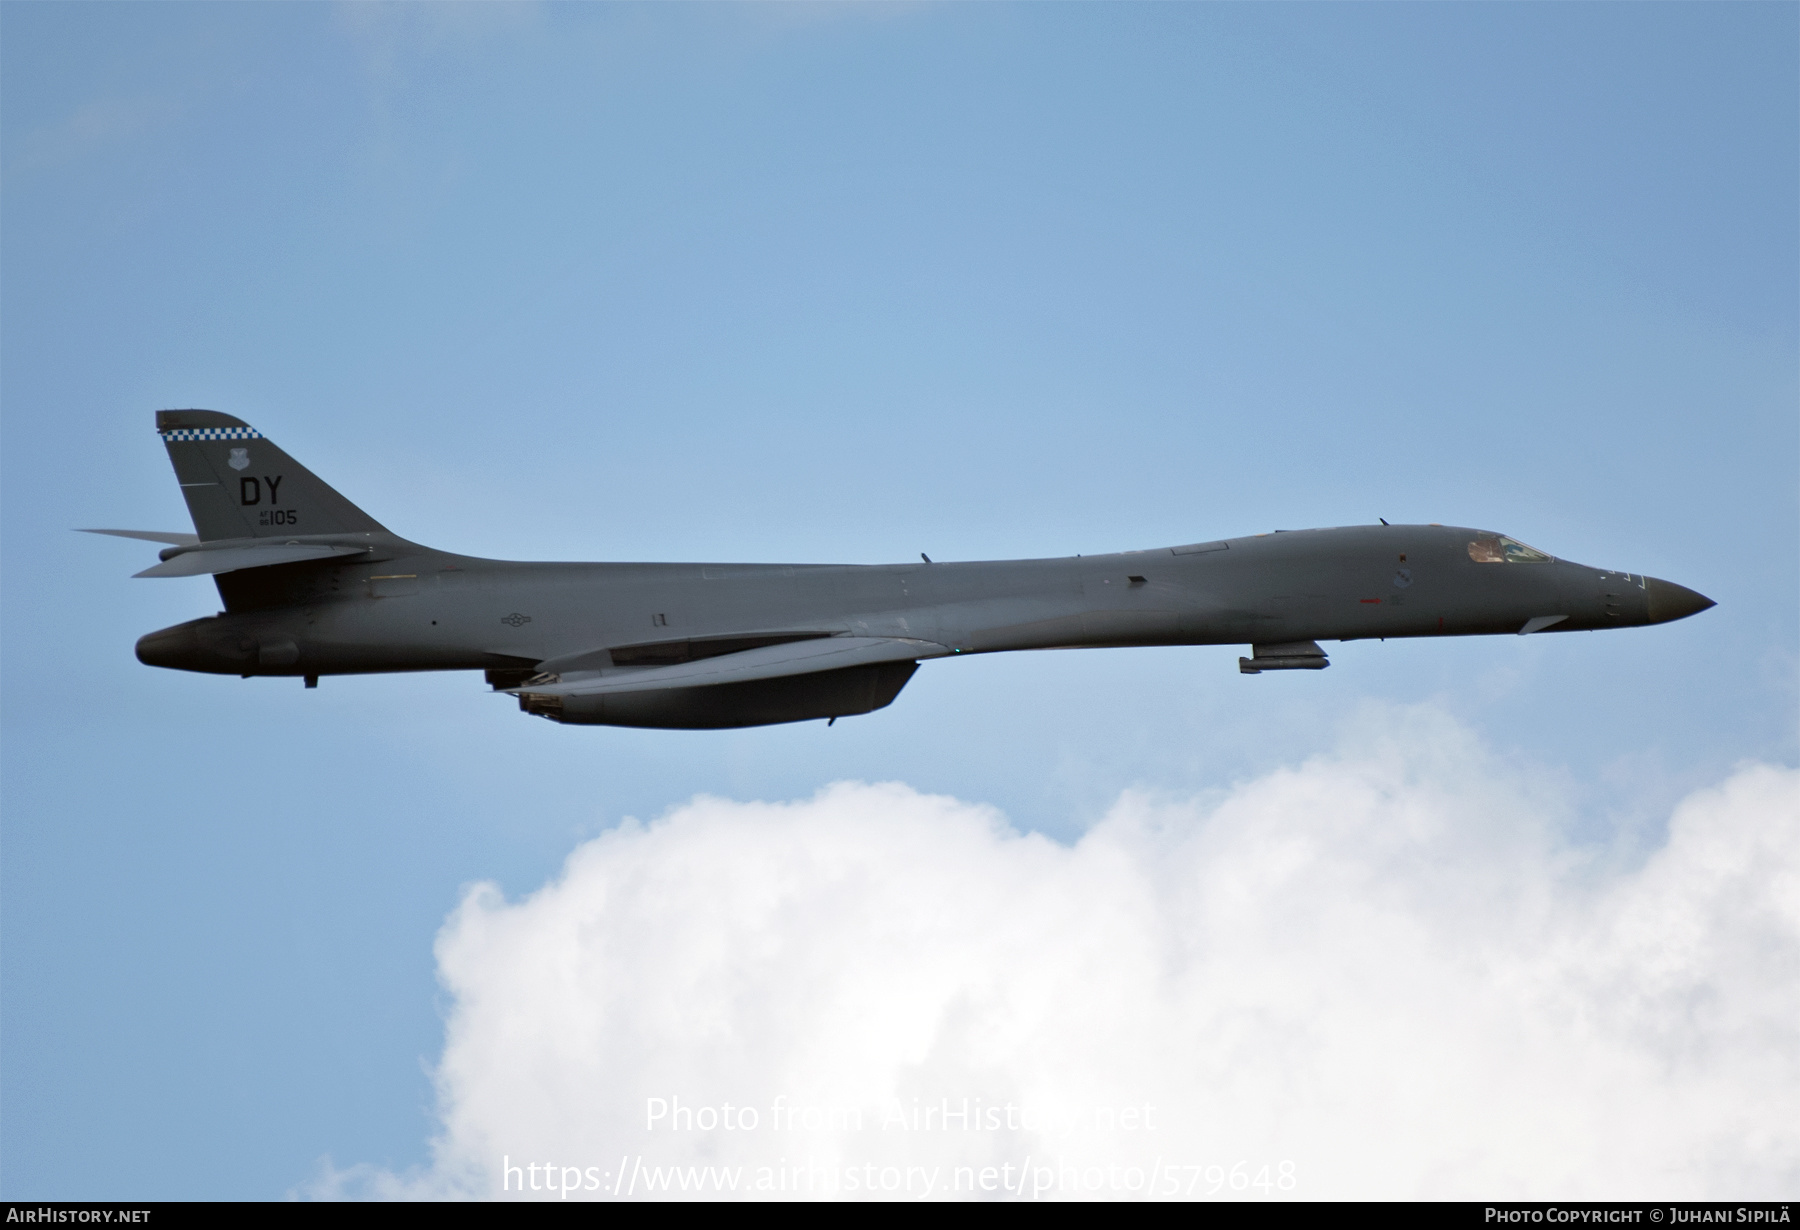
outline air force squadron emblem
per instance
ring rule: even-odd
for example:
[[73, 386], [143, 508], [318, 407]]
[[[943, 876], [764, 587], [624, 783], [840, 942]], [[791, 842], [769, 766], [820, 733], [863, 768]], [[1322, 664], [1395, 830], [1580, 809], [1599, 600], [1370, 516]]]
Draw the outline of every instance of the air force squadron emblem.
[[250, 464], [246, 448], [232, 448], [229, 452], [228, 464], [233, 470], [244, 471]]

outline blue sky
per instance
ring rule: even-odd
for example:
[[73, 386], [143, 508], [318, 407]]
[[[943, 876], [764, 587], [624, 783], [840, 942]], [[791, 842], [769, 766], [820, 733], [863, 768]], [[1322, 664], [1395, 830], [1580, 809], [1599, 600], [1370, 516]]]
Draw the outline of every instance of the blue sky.
[[[444, 1021], [431, 940], [471, 881], [530, 893], [581, 840], [695, 797], [794, 800], [839, 780], [891, 781], [1001, 809], [1015, 826], [1072, 841], [1125, 790], [1202, 797], [1317, 754], [1392, 707], [1429, 705], [1563, 798], [1574, 839], [1630, 857], [1655, 847], [1675, 801], [1749, 759], [1794, 765], [1799, 648], [1796, 15], [1793, 5], [1521, 6], [425, 6], [10, 5], [1, 10], [0, 369], [5, 520], [0, 1181], [8, 1198], [279, 1197], [332, 1158], [402, 1169], [425, 1161]], [[562, 728], [520, 714], [469, 675], [249, 682], [149, 670], [131, 656], [137, 635], [217, 609], [206, 580], [129, 581], [152, 557], [141, 544], [76, 537], [72, 526], [187, 527], [151, 414], [189, 405], [244, 417], [394, 530], [437, 547], [505, 558], [866, 562], [1060, 555], [1385, 518], [1488, 526], [1565, 557], [1680, 581], [1720, 603], [1693, 621], [1629, 633], [1333, 646], [1334, 669], [1306, 679], [1239, 677], [1232, 648], [1005, 655], [925, 666], [890, 710], [839, 724], [711, 734]]]

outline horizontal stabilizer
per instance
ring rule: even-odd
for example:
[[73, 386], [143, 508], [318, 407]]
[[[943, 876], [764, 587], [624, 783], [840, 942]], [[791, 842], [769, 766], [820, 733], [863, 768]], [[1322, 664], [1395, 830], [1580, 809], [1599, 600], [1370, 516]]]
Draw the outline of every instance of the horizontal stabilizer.
[[554, 682], [522, 685], [508, 692], [573, 697], [709, 686], [837, 670], [841, 668], [948, 656], [952, 650], [936, 642], [899, 638], [829, 637], [762, 647], [675, 665], [566, 674]]
[[367, 553], [368, 547], [318, 543], [295, 543], [275, 543], [182, 551], [164, 562], [135, 574], [134, 577], [174, 577], [218, 574], [253, 568]]
[[93, 533], [181, 546], [195, 546], [200, 541], [198, 535], [192, 533], [147, 531], [116, 529], [81, 529], [76, 532]]

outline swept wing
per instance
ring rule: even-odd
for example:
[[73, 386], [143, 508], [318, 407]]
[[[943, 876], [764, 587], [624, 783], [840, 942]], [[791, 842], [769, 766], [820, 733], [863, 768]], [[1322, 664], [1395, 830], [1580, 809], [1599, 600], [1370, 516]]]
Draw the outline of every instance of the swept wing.
[[831, 637], [762, 647], [675, 665], [567, 673], [544, 683], [530, 683], [508, 690], [516, 694], [570, 697], [596, 696], [749, 682], [849, 668], [948, 656], [953, 650], [935, 642], [904, 638]]

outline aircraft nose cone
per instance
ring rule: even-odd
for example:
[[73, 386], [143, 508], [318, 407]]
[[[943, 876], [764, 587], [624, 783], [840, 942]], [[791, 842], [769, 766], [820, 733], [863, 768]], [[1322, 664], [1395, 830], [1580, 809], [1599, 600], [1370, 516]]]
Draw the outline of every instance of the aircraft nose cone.
[[1655, 624], [1684, 618], [1716, 605], [1713, 601], [1694, 591], [1674, 583], [1646, 577], [1646, 588], [1648, 599], [1648, 622]]

